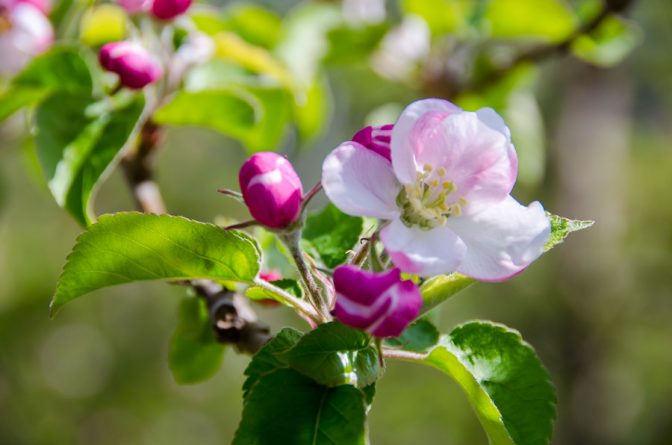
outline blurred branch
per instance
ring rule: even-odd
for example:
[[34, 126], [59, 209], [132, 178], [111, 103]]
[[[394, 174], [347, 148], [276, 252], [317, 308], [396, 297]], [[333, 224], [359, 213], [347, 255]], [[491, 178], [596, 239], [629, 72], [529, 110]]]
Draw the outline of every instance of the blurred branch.
[[559, 56], [568, 53], [575, 41], [585, 35], [592, 33], [609, 17], [613, 15], [626, 13], [629, 8], [634, 4], [636, 0], [603, 0], [601, 9], [592, 19], [580, 25], [568, 36], [560, 42], [541, 45], [521, 53], [514, 57], [506, 65], [498, 67], [475, 79], [460, 84], [451, 79], [450, 81], [443, 79], [438, 82], [434, 79], [429, 79], [429, 88], [438, 88], [442, 96], [451, 99], [463, 93], [480, 91], [497, 82], [517, 68], [528, 63], [538, 63], [555, 56]]
[[[244, 297], [233, 292], [210, 280], [194, 280], [181, 282], [192, 287], [207, 303], [212, 325], [217, 337], [220, 342], [234, 345], [239, 352], [254, 354], [270, 338], [269, 327], [258, 322], [257, 316]], [[140, 132], [140, 141], [136, 150], [127, 154], [122, 160], [121, 165], [137, 206], [143, 213], [166, 213], [166, 209], [160, 189], [154, 180], [153, 167], [153, 159], [158, 145], [160, 134], [160, 127], [149, 119], [145, 122]]]

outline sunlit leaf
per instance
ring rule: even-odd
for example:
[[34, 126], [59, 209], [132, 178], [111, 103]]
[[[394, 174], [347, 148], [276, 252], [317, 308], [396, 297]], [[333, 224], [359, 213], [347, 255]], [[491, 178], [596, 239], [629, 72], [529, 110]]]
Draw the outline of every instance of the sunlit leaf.
[[35, 105], [53, 92], [62, 91], [90, 94], [93, 87], [93, 82], [84, 49], [74, 46], [57, 45], [43, 55], [37, 57], [18, 75], [13, 80], [6, 90], [0, 91], [0, 122], [23, 107]]
[[102, 4], [92, 6], [83, 13], [80, 23], [80, 40], [86, 44], [92, 46], [101, 45], [108, 42], [123, 40], [126, 32], [126, 14], [122, 8], [113, 4]]
[[456, 272], [449, 275], [441, 275], [433, 277], [424, 282], [420, 288], [423, 300], [422, 313], [426, 312], [437, 306], [467, 287], [476, 282], [476, 280]]
[[114, 162], [133, 134], [144, 106], [144, 98], [140, 95], [130, 96], [107, 110], [104, 104], [102, 111], [97, 110], [90, 96], [63, 92], [52, 95], [37, 108], [35, 120], [37, 153], [50, 190], [57, 203], [64, 208], [82, 225], [87, 225], [95, 219], [91, 207], [92, 198], [99, 184], [113, 166]]
[[551, 236], [545, 247], [546, 252], [558, 244], [562, 243], [564, 240], [570, 233], [591, 227], [594, 223], [594, 221], [586, 220], [574, 220], [551, 214], [547, 212], [547, 216], [551, 222]]
[[236, 445], [277, 445], [281, 443], [296, 445], [366, 445], [366, 406], [365, 395], [358, 389], [349, 385], [333, 387], [323, 386], [291, 369], [279, 369], [261, 377], [246, 398], [241, 421], [232, 443]]
[[[271, 292], [264, 288], [255, 286], [249, 288], [245, 291], [245, 295], [252, 300], [275, 300], [279, 302], [284, 303], [276, 294]], [[292, 279], [280, 279], [272, 282], [273, 285], [288, 292], [290, 294], [298, 298], [303, 298], [303, 290], [297, 281]]]
[[309, 252], [317, 255], [327, 267], [333, 268], [342, 263], [347, 259], [349, 251], [355, 247], [362, 232], [363, 226], [362, 218], [347, 215], [336, 208], [333, 204], [329, 204], [319, 212], [313, 213], [308, 216], [305, 227], [302, 234], [303, 238], [303, 243]]
[[177, 216], [145, 214], [130, 212], [102, 216], [81, 235], [68, 258], [51, 304], [51, 310], [54, 314], [65, 304], [92, 291], [109, 286], [147, 280], [165, 280], [210, 279], [218, 281], [233, 281], [250, 283], [259, 272], [261, 255], [258, 245], [251, 237], [239, 231], [225, 231], [215, 225], [202, 223]]
[[448, 335], [443, 337], [438, 345], [428, 355], [423, 362], [447, 374], [461, 386], [475, 411], [492, 445], [547, 445], [550, 440], [555, 413], [556, 395], [548, 375], [532, 347], [522, 340], [519, 333], [504, 326], [486, 322], [469, 322], [456, 328]]
[[490, 0], [487, 4], [487, 8], [483, 20], [492, 38], [516, 38], [521, 37], [553, 42], [559, 41], [567, 37], [574, 29], [577, 23], [576, 18], [564, 0], [536, 0], [532, 2], [528, 0]]
[[169, 365], [176, 382], [180, 384], [188, 384], [200, 382], [213, 376], [218, 370], [221, 364], [224, 352], [224, 345], [218, 342], [211, 324], [207, 307], [202, 299], [195, 297], [187, 297], [182, 302], [179, 309], [179, 319], [177, 328], [171, 340], [169, 355]]
[[218, 90], [187, 92], [180, 92], [172, 100], [157, 111], [154, 116], [155, 121], [160, 124], [201, 126], [211, 128], [241, 141], [249, 151], [275, 150], [284, 136], [290, 113], [290, 99], [287, 93], [281, 89], [267, 88], [238, 87], [225, 90]]
[[320, 326], [304, 335], [293, 348], [282, 354], [282, 358], [286, 360], [291, 367], [308, 376], [319, 383], [330, 386], [342, 385], [346, 383], [361, 387], [367, 386], [375, 382], [381, 372], [378, 352], [372, 342], [371, 337], [362, 331], [348, 327], [338, 322], [331, 322]]
[[613, 66], [619, 63], [627, 57], [642, 41], [642, 31], [634, 22], [615, 16], [610, 16], [602, 22], [600, 26], [593, 32], [587, 35], [583, 35], [576, 39], [571, 46], [571, 50], [574, 55], [591, 64], [602, 67], [608, 67]]

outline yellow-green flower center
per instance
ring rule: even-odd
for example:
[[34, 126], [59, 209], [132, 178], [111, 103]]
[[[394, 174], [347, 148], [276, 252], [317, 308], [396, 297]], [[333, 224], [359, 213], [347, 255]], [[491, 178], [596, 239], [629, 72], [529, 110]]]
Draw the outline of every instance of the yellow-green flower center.
[[422, 172], [418, 174], [415, 183], [404, 186], [397, 196], [396, 201], [401, 211], [401, 220], [408, 227], [416, 226], [424, 230], [428, 230], [445, 225], [450, 216], [459, 216], [467, 202], [464, 198], [455, 199], [453, 194], [457, 192], [457, 187], [454, 182], [445, 178], [446, 170], [442, 167], [434, 168], [426, 163]]

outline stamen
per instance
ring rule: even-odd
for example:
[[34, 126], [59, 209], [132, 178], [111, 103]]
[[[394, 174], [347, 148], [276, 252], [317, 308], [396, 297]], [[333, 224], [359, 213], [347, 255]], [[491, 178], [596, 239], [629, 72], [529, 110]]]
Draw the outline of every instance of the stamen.
[[429, 164], [425, 164], [423, 168], [425, 172], [429, 173], [430, 172], [432, 171], [433, 167]]
[[449, 181], [445, 181], [442, 183], [442, 187], [447, 193], [451, 193], [454, 192], [457, 188], [454, 183], [455, 182]]
[[437, 174], [440, 178], [441, 177], [445, 176], [446, 172], [446, 169], [443, 167], [439, 167], [437, 170]]

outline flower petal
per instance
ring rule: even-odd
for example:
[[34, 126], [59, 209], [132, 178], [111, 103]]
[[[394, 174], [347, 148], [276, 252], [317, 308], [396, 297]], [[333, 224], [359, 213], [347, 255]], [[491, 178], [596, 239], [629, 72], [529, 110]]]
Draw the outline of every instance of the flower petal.
[[511, 138], [511, 133], [503, 118], [492, 108], [487, 107], [477, 110], [476, 113], [480, 120], [492, 129], [497, 131], [503, 134], [509, 141]]
[[394, 171], [398, 179], [404, 184], [410, 184], [415, 182], [418, 169], [416, 159], [414, 139], [414, 130], [417, 122], [426, 114], [431, 112], [434, 117], [443, 118], [451, 114], [461, 111], [459, 107], [445, 100], [437, 99], [424, 99], [413, 103], [404, 109], [393, 129], [391, 141], [391, 154]]
[[389, 162], [383, 157], [355, 142], [350, 141], [342, 144], [331, 152], [324, 161], [322, 169], [322, 184], [328, 197], [341, 211], [354, 216], [367, 216], [385, 219], [392, 219], [399, 215], [395, 201], [401, 186], [395, 177]]
[[381, 240], [395, 265], [405, 272], [425, 276], [444, 274], [455, 271], [466, 254], [466, 245], [451, 229], [444, 227], [439, 227], [429, 230], [422, 230], [416, 227], [410, 228], [406, 226], [399, 219], [395, 219], [381, 231]]
[[447, 226], [456, 232], [467, 246], [467, 253], [457, 271], [473, 278], [483, 281], [503, 281], [521, 272], [533, 261], [541, 255], [550, 235], [550, 223], [540, 203], [535, 201], [526, 208], [509, 195], [504, 201], [473, 215], [449, 218]]
[[420, 311], [422, 304], [422, 296], [417, 286], [410, 279], [396, 284], [385, 291], [381, 298], [390, 302], [389, 306], [386, 312], [377, 322], [368, 327], [367, 331], [377, 337], [398, 337], [410, 323], [416, 318]]
[[419, 127], [414, 136], [418, 145], [422, 145], [423, 149], [416, 159], [423, 165], [428, 164], [434, 168], [441, 167], [446, 171], [445, 179], [452, 181], [456, 187], [448, 201], [456, 201], [463, 197], [468, 203], [464, 210], [474, 213], [486, 206], [499, 202], [506, 198], [514, 185], [517, 173], [517, 158], [514, 148], [506, 134], [492, 128], [481, 120], [477, 113], [469, 112], [463, 112], [450, 115], [438, 124]]

